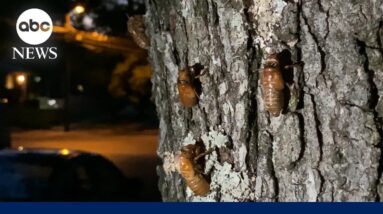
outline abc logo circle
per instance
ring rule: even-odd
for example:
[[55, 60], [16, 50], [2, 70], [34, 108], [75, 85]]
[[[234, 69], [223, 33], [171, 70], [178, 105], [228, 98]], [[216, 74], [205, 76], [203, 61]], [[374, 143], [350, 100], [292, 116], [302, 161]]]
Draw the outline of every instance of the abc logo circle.
[[28, 44], [33, 45], [38, 45], [48, 40], [52, 33], [52, 27], [53, 29], [52, 21], [49, 15], [45, 11], [36, 8], [32, 8], [25, 11], [19, 16], [16, 25], [16, 29], [17, 33], [21, 40]]

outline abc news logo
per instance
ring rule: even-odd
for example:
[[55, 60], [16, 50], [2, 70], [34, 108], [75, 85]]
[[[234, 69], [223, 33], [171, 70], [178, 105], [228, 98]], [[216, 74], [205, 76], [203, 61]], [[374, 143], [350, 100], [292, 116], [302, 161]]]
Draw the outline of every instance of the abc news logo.
[[[39, 45], [43, 43], [48, 40], [51, 35], [53, 30], [53, 26], [52, 21], [49, 15], [44, 11], [40, 9], [34, 8], [25, 11], [19, 16], [16, 25], [16, 29], [17, 33], [21, 40], [30, 45]], [[36, 59], [56, 59], [58, 55], [57, 54], [57, 47], [38, 47], [35, 46], [31, 47], [12, 47], [13, 52], [12, 59], [29, 59], [27, 60]]]
[[48, 22], [42, 22], [40, 25], [39, 23], [34, 21], [31, 19], [29, 19], [29, 23], [24, 21], [19, 24], [18, 26], [20, 31], [25, 32], [29, 32], [30, 30], [34, 32], [38, 31], [40, 29], [44, 32], [48, 32], [50, 30], [51, 26]]

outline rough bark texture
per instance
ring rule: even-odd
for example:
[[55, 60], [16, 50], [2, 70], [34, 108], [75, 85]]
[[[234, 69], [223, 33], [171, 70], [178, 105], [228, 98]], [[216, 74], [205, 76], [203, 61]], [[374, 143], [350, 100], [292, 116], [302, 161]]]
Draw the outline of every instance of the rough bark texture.
[[[350, 1], [338, 0], [242, 0], [147, 0], [146, 26], [151, 42], [150, 59], [154, 69], [153, 82], [153, 92], [160, 121], [160, 141], [158, 152], [164, 163], [158, 168], [160, 190], [164, 201], [370, 201], [383, 200], [382, 151], [383, 83], [383, 2], [379, 0]], [[271, 117], [264, 110], [259, 77], [261, 65], [269, 53], [283, 53], [283, 59], [294, 62], [304, 62], [303, 66], [297, 67], [285, 74], [286, 82], [293, 85], [287, 92], [288, 110], [279, 117]], [[174, 157], [182, 146], [202, 140], [206, 147], [216, 149], [206, 159], [205, 173], [211, 177], [211, 193], [206, 197], [197, 197], [188, 189], [176, 170]], [[202, 89], [199, 104], [191, 109], [181, 107], [176, 86], [179, 69], [199, 63], [208, 68], [208, 73], [200, 78]]]

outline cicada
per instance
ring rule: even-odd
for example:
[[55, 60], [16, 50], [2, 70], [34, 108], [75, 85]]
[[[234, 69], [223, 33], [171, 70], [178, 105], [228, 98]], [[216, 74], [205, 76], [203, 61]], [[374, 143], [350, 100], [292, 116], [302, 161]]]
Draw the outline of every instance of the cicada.
[[180, 155], [178, 157], [179, 171], [182, 176], [186, 182], [188, 187], [192, 190], [195, 195], [202, 196], [206, 196], [210, 191], [210, 185], [204, 176], [202, 172], [201, 166], [197, 163], [198, 159], [206, 155], [208, 152], [203, 153], [201, 147], [197, 145], [189, 145], [182, 147]]

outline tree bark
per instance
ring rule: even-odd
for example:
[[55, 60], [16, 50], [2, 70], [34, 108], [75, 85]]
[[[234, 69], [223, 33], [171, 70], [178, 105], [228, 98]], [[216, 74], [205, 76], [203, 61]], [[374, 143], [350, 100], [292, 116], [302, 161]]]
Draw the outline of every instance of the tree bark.
[[[382, 158], [383, 74], [383, 2], [379, 0], [351, 1], [337, 0], [195, 0], [147, 0], [146, 26], [151, 45], [149, 52], [154, 71], [152, 79], [154, 96], [160, 123], [160, 138], [158, 154], [164, 163], [158, 167], [159, 187], [164, 201], [383, 201]], [[267, 54], [278, 53], [286, 63], [301, 62], [305, 63], [284, 74], [285, 82], [290, 85], [285, 97], [287, 105], [286, 111], [280, 117], [272, 117], [264, 110], [260, 81], [261, 69]], [[201, 140], [208, 149], [214, 147], [214, 152], [206, 156], [205, 172], [211, 179], [211, 193], [205, 197], [195, 196], [187, 187], [176, 169], [175, 156], [182, 146], [193, 143]], [[176, 85], [179, 70], [198, 63], [209, 69], [207, 74], [200, 78], [202, 89], [198, 105], [190, 109], [184, 107], [180, 104]]]

